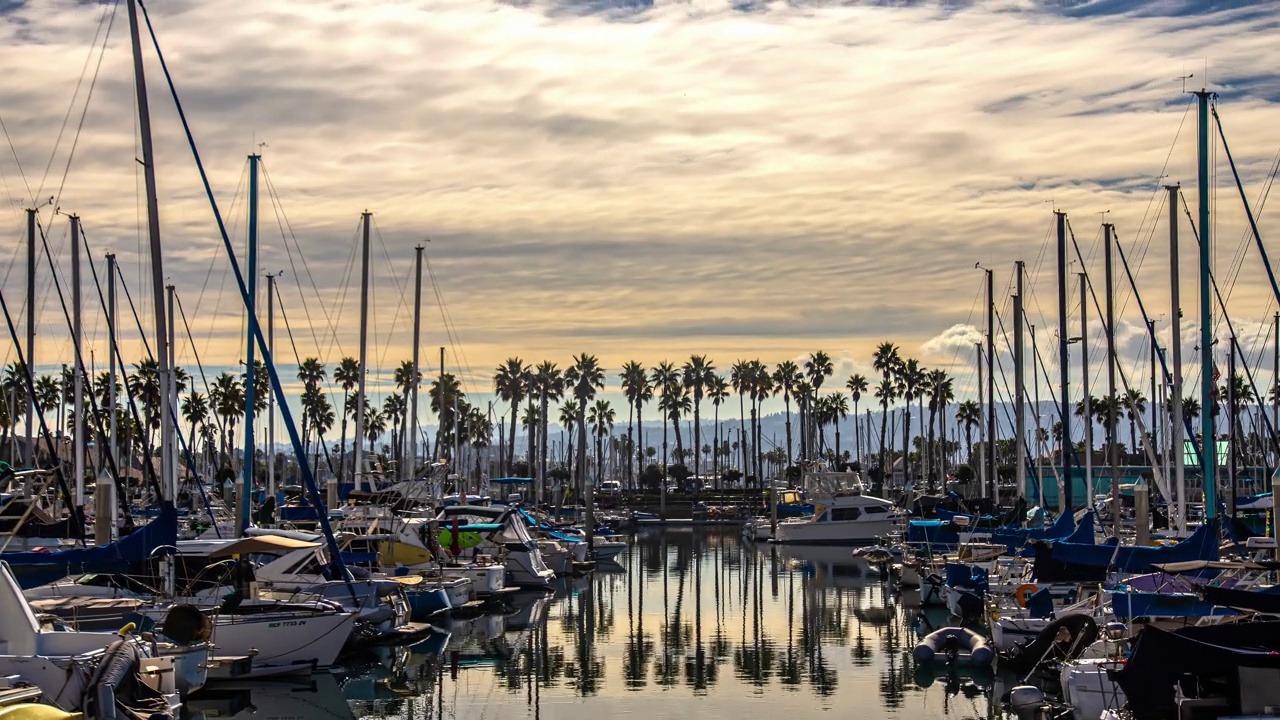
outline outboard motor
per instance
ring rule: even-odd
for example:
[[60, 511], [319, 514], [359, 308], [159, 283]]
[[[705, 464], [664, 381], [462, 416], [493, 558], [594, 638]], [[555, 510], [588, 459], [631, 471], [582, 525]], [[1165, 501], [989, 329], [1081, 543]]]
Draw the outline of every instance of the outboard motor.
[[1029, 685], [1021, 685], [1013, 688], [1010, 693], [1008, 705], [1019, 720], [1037, 720], [1043, 717], [1046, 706], [1044, 693], [1040, 688]]

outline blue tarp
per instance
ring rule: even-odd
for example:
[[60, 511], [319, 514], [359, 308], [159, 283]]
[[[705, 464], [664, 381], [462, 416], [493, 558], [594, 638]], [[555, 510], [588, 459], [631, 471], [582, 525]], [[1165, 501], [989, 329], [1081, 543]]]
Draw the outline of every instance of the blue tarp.
[[1091, 542], [1093, 531], [1093, 512], [1085, 515], [1078, 529], [1071, 513], [1062, 513], [1050, 528], [1026, 528], [1010, 527], [985, 529], [979, 527], [963, 526], [939, 520], [913, 520], [909, 522], [907, 543], [926, 544], [933, 546], [953, 547], [960, 544], [960, 532], [990, 533], [992, 544], [1005, 544], [1011, 553], [1020, 552], [1029, 539], [1058, 540], [1075, 537], [1082, 542]]
[[1147, 571], [1152, 564], [1219, 559], [1219, 535], [1216, 523], [1207, 523], [1200, 527], [1189, 537], [1173, 545], [1163, 546], [1117, 546], [1115, 542], [1099, 545], [1068, 542], [1056, 542], [1049, 546], [1037, 548], [1037, 555], [1048, 552], [1054, 562], [1077, 566], [1100, 568], [1112, 568], [1118, 572], [1138, 573]]
[[9, 564], [21, 586], [26, 589], [49, 583], [72, 574], [123, 572], [130, 570], [129, 564], [145, 561], [155, 556], [171, 553], [177, 541], [178, 514], [172, 503], [164, 503], [156, 519], [119, 540], [104, 546], [78, 548], [49, 552], [25, 551], [11, 551], [0, 554], [0, 559]]

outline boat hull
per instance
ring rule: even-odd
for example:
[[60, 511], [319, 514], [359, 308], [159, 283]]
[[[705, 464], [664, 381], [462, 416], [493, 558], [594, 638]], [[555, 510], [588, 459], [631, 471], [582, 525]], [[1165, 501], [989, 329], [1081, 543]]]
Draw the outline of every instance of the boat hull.
[[873, 543], [877, 540], [894, 532], [895, 524], [893, 520], [877, 520], [869, 521], [846, 521], [814, 522], [810, 521], [778, 523], [773, 541], [786, 544], [843, 545], [855, 545]]

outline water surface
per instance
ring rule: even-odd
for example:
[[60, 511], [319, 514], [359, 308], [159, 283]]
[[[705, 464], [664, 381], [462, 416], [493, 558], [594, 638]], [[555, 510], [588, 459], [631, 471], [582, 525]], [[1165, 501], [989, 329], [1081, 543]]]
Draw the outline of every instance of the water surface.
[[328, 718], [439, 718], [443, 720], [636, 718], [644, 720], [769, 717], [791, 720], [849, 715], [865, 718], [999, 717], [991, 702], [992, 678], [917, 673], [910, 656], [919, 634], [945, 622], [945, 614], [923, 616], [911, 595], [898, 595], [882, 583], [877, 571], [853, 559], [848, 549], [779, 547], [744, 543], [734, 531], [664, 530], [637, 535], [630, 550], [589, 576], [559, 583], [554, 594], [522, 593], [513, 612], [437, 623], [444, 632], [413, 648], [379, 649], [348, 660], [341, 672], [300, 683], [256, 683], [207, 693], [187, 708], [192, 716], [273, 720]]

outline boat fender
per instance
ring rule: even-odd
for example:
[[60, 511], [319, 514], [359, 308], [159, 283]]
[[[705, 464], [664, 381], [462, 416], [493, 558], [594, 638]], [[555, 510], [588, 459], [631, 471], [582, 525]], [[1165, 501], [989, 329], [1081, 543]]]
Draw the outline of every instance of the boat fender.
[[1040, 588], [1036, 584], [1028, 584], [1019, 585], [1015, 592], [1016, 601], [1019, 607], [1025, 608], [1029, 596], [1039, 591]]

